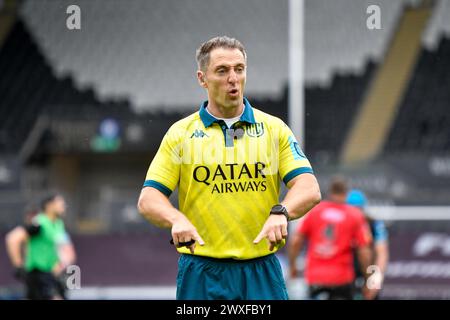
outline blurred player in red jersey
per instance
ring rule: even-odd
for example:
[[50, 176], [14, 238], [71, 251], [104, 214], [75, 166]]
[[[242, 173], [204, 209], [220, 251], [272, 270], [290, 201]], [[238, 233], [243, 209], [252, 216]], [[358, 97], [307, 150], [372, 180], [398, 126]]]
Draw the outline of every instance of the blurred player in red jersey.
[[353, 249], [355, 248], [364, 276], [371, 260], [371, 246], [372, 239], [369, 227], [361, 211], [355, 207], [350, 206], [346, 204], [346, 199], [348, 188], [346, 181], [340, 177], [335, 177], [330, 186], [328, 200], [321, 202], [299, 221], [297, 232], [292, 237], [290, 241], [289, 252], [290, 274], [293, 278], [297, 276], [296, 257], [307, 240], [307, 251], [305, 273], [305, 278], [309, 288], [310, 299], [353, 299], [353, 283], [355, 276], [353, 260]]

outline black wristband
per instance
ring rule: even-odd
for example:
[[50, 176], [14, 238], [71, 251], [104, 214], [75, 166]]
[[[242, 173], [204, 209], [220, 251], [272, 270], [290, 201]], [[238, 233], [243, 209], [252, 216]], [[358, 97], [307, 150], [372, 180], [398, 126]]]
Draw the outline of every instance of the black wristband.
[[286, 207], [280, 204], [276, 204], [278, 205], [273, 206], [270, 212], [270, 214], [279, 215], [283, 215], [286, 217], [287, 221], [290, 221], [290, 218], [287, 210]]

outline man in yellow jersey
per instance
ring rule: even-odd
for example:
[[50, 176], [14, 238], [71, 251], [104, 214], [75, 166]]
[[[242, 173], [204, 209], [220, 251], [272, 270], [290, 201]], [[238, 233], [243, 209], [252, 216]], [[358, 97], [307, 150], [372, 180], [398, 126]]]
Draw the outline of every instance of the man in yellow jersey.
[[[202, 103], [198, 111], [172, 125], [166, 134], [148, 170], [145, 182], [138, 203], [138, 208], [142, 215], [155, 225], [165, 228], [170, 228], [174, 244], [181, 254], [177, 279], [177, 299], [288, 299], [280, 264], [274, 253], [286, 243], [288, 221], [301, 217], [316, 205], [321, 199], [320, 190], [309, 162], [301, 150], [293, 133], [281, 120], [252, 107], [244, 95], [246, 76], [246, 51], [238, 40], [222, 36], [213, 38], [201, 45], [196, 54], [198, 66], [197, 76], [199, 84], [207, 90], [208, 100]], [[167, 198], [178, 185], [179, 192], [179, 209], [174, 208]], [[289, 190], [284, 200], [279, 203], [280, 180], [286, 184]]]

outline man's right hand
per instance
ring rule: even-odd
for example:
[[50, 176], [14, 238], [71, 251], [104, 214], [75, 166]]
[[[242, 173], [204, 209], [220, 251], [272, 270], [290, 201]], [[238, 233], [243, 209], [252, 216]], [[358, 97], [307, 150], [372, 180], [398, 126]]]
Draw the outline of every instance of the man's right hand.
[[[175, 220], [172, 225], [171, 232], [173, 241], [175, 246], [179, 247], [181, 242], [188, 242], [192, 240], [197, 241], [201, 246], [205, 245], [203, 239], [201, 238], [193, 224], [181, 213]], [[195, 241], [192, 245], [188, 246], [189, 250], [193, 255], [195, 248], [196, 244]]]

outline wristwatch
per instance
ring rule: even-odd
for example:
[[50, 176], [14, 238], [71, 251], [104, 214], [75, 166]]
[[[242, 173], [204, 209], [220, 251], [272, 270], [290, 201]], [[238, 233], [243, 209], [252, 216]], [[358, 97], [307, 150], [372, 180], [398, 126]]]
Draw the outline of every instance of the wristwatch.
[[273, 206], [270, 212], [270, 214], [281, 215], [285, 215], [285, 216], [287, 219], [287, 221], [290, 221], [290, 218], [287, 210], [286, 207], [280, 204], [278, 204]]

